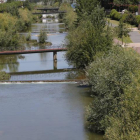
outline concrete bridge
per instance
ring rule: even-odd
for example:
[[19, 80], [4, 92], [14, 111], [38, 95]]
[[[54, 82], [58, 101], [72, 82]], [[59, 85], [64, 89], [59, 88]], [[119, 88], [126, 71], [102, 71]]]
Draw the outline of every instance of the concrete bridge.
[[6, 55], [19, 54], [23, 54], [36, 53], [50, 52], [53, 52], [53, 60], [56, 61], [57, 61], [57, 52], [66, 51], [67, 51], [67, 48], [55, 48], [53, 49], [45, 49], [31, 50], [23, 50], [9, 51], [2, 51], [1, 50], [0, 55]]
[[54, 12], [41, 12], [31, 13], [34, 14], [43, 14], [41, 15], [48, 14], [46, 15], [51, 14], [58, 14], [67, 13], [64, 11], [58, 11]]
[[59, 8], [50, 8], [44, 7], [46, 8], [39, 8], [35, 9], [40, 11], [41, 12], [36, 12], [31, 14], [37, 14], [37, 15], [41, 14], [42, 16], [42, 18], [46, 18], [48, 16], [57, 18], [59, 14], [62, 14], [67, 12], [65, 11], [59, 11]]
[[59, 11], [59, 8], [49, 8], [45, 7], [43, 8], [39, 8], [35, 9], [40, 11], [41, 12], [36, 12], [32, 14], [40, 14], [45, 15], [48, 14], [46, 15], [51, 14], [55, 14], [66, 13], [66, 11]]

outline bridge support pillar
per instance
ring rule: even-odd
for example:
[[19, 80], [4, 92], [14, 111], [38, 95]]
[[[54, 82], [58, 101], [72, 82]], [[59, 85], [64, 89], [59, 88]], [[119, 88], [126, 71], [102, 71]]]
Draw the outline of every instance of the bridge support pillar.
[[57, 51], [53, 52], [53, 60], [54, 70], [58, 69], [57, 68], [57, 52], [55, 52]]
[[54, 61], [53, 62], [54, 70], [57, 70], [57, 60], [56, 60]]
[[56, 61], [57, 61], [57, 52], [53, 52], [53, 60]]

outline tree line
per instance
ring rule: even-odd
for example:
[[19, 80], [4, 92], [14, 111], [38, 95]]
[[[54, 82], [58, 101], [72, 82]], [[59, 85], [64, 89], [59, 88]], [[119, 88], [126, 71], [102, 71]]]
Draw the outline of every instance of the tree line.
[[[139, 86], [140, 82], [139, 77], [140, 79], [140, 58], [139, 54], [130, 48], [124, 48], [118, 45], [115, 45], [113, 41], [113, 33], [112, 29], [109, 25], [104, 10], [100, 5], [100, 1], [96, 0], [77, 0], [76, 13], [71, 8], [70, 12], [73, 16], [69, 15], [69, 12], [67, 12], [63, 19], [67, 24], [69, 31], [66, 44], [68, 50], [66, 54], [66, 58], [70, 64], [73, 64], [76, 68], [84, 70], [87, 78], [88, 83], [91, 87], [91, 95], [93, 99], [92, 103], [86, 108], [86, 125], [88, 129], [94, 132], [100, 133], [104, 134], [104, 139], [109, 140], [139, 140], [140, 136], [140, 91]], [[70, 18], [74, 22], [72, 23], [70, 22]], [[66, 9], [70, 9], [68, 5]]]
[[19, 47], [21, 47], [22, 38], [17, 34], [20, 32], [29, 30], [31, 27], [31, 23], [35, 21], [36, 19], [36, 17], [32, 15], [32, 5], [27, 1], [23, 2], [19, 1], [14, 1], [16, 2], [12, 2], [0, 4], [0, 49], [3, 50], [12, 50], [14, 46], [14, 49], [16, 49]]

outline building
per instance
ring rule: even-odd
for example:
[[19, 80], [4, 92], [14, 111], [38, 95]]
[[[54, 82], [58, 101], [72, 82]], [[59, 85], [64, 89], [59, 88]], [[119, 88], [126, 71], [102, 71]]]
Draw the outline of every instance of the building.
[[4, 1], [4, 0], [0, 0], [0, 4], [5, 2]]

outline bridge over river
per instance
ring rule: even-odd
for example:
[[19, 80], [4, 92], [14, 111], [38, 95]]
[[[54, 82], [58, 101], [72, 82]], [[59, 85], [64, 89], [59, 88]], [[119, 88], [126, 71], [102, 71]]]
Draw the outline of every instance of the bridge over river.
[[53, 52], [53, 60], [56, 61], [57, 59], [57, 52], [66, 51], [67, 51], [67, 48], [61, 48], [57, 47], [59, 48], [44, 49], [32, 50], [21, 50], [7, 51], [2, 51], [1, 50], [0, 55], [5, 55], [18, 54], [22, 54], [35, 53], [51, 52]]

